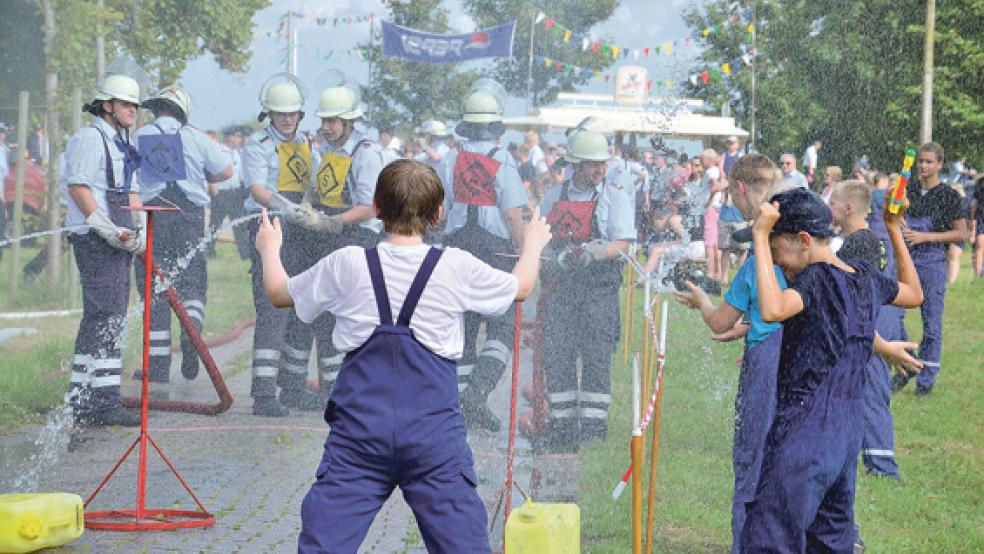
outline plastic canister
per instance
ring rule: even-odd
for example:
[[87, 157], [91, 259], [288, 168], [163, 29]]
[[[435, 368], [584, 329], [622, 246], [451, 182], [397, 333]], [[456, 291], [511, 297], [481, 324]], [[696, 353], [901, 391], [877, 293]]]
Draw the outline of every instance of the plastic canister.
[[41, 493], [37, 494], [10, 494], [0, 495], [0, 553], [24, 553], [67, 544], [79, 538], [84, 531], [84, 510], [82, 500], [78, 495], [63, 493]]
[[527, 497], [526, 503], [510, 513], [505, 530], [505, 550], [510, 554], [576, 554], [580, 552], [580, 513], [577, 504], [561, 503], [536, 503]]

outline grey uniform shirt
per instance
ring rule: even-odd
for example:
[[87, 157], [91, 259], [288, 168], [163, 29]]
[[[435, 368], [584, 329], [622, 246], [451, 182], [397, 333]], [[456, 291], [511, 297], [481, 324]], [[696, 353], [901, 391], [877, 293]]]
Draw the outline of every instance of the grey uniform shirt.
[[[618, 183], [601, 183], [584, 191], [580, 191], [572, 184], [568, 185], [567, 200], [572, 201], [589, 201], [597, 194], [595, 216], [600, 234], [600, 238], [607, 241], [620, 240], [634, 241], [636, 236], [635, 223], [635, 210], [631, 195], [626, 194], [624, 188]], [[560, 201], [564, 186], [558, 184], [547, 191], [540, 205], [540, 210], [544, 217], [548, 216], [556, 203]]]
[[[210, 202], [206, 177], [206, 173], [214, 175], [219, 174], [232, 163], [231, 156], [201, 131], [196, 128], [182, 124], [172, 116], [159, 117], [153, 124], [143, 126], [134, 136], [134, 142], [143, 155], [146, 146], [142, 145], [142, 139], [148, 136], [166, 134], [171, 135], [178, 134], [181, 139], [185, 166], [186, 178], [174, 181], [190, 201], [198, 206], [207, 206]], [[142, 202], [146, 203], [161, 194], [167, 185], [165, 181], [146, 181], [144, 173], [139, 169], [136, 174], [140, 180], [140, 192]]]
[[[351, 157], [352, 161], [346, 181], [346, 186], [349, 190], [352, 206], [361, 205], [373, 205], [376, 183], [380, 173], [389, 160], [382, 147], [376, 141], [364, 140], [366, 135], [354, 129], [343, 147], [338, 147], [326, 140], [319, 152], [319, 158], [321, 153], [330, 152], [337, 155]], [[374, 218], [358, 223], [361, 227], [379, 234], [383, 227], [381, 220]], [[312, 173], [315, 177], [318, 167]]]
[[[478, 223], [480, 227], [502, 239], [510, 240], [511, 236], [505, 217], [506, 210], [527, 205], [528, 196], [522, 184], [515, 160], [505, 148], [499, 148], [492, 158], [500, 163], [495, 179], [497, 206], [478, 206]], [[445, 158], [439, 173], [445, 187], [445, 211], [447, 218], [445, 232], [449, 234], [463, 227], [467, 222], [468, 205], [454, 201], [453, 180], [454, 168], [458, 155], [458, 150], [451, 150]], [[496, 146], [495, 141], [464, 141], [460, 148], [465, 151], [486, 155]]]
[[[85, 225], [85, 216], [68, 193], [68, 185], [83, 185], [89, 188], [99, 209], [108, 214], [109, 210], [106, 195], [109, 185], [106, 179], [107, 162], [110, 164], [116, 187], [122, 189], [124, 185], [124, 155], [114, 143], [114, 138], [119, 134], [103, 118], [96, 118], [91, 126], [79, 129], [69, 140], [65, 153], [65, 173], [63, 194], [67, 204], [66, 226], [73, 227]], [[140, 193], [138, 180], [134, 178], [131, 183], [131, 193]], [[75, 234], [88, 234], [88, 227], [81, 229], [72, 229]], [[106, 159], [107, 147], [110, 159]]]
[[[262, 185], [271, 193], [277, 193], [279, 171], [279, 160], [277, 148], [282, 142], [302, 143], [307, 140], [297, 132], [290, 141], [275, 129], [271, 122], [265, 129], [252, 134], [243, 150], [242, 158], [243, 168], [243, 186], [247, 188], [257, 185]], [[243, 204], [247, 212], [252, 213], [258, 212], [264, 207], [249, 194]], [[313, 183], [320, 160], [317, 152], [312, 148], [312, 156], [311, 181], [308, 186]]]

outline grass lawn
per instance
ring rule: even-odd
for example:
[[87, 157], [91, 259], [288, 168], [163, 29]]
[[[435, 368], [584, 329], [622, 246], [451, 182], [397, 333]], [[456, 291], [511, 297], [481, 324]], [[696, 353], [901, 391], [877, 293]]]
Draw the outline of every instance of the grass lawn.
[[[893, 397], [897, 457], [902, 473], [901, 482], [861, 476], [858, 482], [857, 516], [869, 553], [984, 552], [984, 415], [977, 404], [982, 397], [978, 371], [984, 367], [984, 330], [981, 313], [984, 308], [984, 278], [974, 281], [966, 254], [959, 281], [948, 291], [944, 321], [944, 351], [941, 374], [930, 398], [916, 398], [913, 384]], [[712, 341], [698, 314], [671, 302], [658, 471], [654, 551], [670, 553], [725, 552], [730, 548], [730, 502], [733, 480], [731, 465], [731, 440], [738, 369], [735, 362], [741, 352], [741, 343], [721, 344]], [[610, 416], [611, 438], [584, 451], [580, 498], [583, 552], [622, 553], [631, 551], [631, 487], [618, 501], [612, 501], [611, 491], [629, 463], [631, 371], [618, 350], [613, 365], [613, 403]], [[907, 316], [910, 335], [917, 341], [921, 333], [918, 309]], [[637, 322], [634, 329], [637, 349], [641, 349], [641, 330]], [[637, 310], [642, 311], [642, 298], [637, 294]], [[648, 471], [642, 488], [648, 490]]]
[[[0, 431], [11, 429], [19, 424], [40, 420], [52, 408], [60, 403], [67, 387], [68, 377], [80, 315], [68, 317], [15, 320], [0, 320], [1, 327], [23, 327], [37, 329], [37, 334], [20, 336], [0, 343], [0, 355], [4, 359], [0, 368]], [[249, 263], [240, 259], [234, 244], [221, 242], [217, 247], [218, 258], [208, 262], [209, 283], [204, 334], [206, 338], [227, 332], [238, 322], [255, 315], [250, 288]], [[17, 311], [62, 309], [66, 307], [68, 284], [50, 288], [40, 279], [30, 286], [23, 286], [15, 298], [8, 298], [9, 293], [0, 294], [0, 311]], [[140, 365], [142, 312], [133, 311], [139, 300], [134, 288], [130, 301], [131, 317], [128, 322], [128, 340], [124, 352], [124, 371], [129, 374]], [[5, 255], [0, 266], [0, 278], [9, 279], [9, 256]], [[178, 341], [178, 324], [174, 317], [172, 340]], [[23, 249], [22, 263], [34, 255], [30, 249]], [[73, 307], [81, 307], [80, 301]]]

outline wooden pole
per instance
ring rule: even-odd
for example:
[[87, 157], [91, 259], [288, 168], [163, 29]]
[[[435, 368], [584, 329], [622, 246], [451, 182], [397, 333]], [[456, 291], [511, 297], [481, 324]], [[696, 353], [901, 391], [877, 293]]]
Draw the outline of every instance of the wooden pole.
[[[78, 269], [75, 263], [73, 250], [71, 246], [67, 248], [68, 296], [67, 308], [74, 308], [76, 304], [80, 281], [79, 280]], [[82, 126], [82, 89], [77, 87], [72, 91], [71, 109], [71, 128], [73, 133], [79, 130]]]
[[16, 297], [20, 282], [20, 257], [21, 243], [18, 239], [23, 235], [23, 205], [25, 174], [25, 163], [27, 155], [26, 147], [27, 139], [29, 96], [28, 91], [19, 91], [17, 134], [17, 155], [15, 173], [15, 190], [13, 210], [11, 235], [14, 240], [11, 246], [10, 286], [10, 300]]

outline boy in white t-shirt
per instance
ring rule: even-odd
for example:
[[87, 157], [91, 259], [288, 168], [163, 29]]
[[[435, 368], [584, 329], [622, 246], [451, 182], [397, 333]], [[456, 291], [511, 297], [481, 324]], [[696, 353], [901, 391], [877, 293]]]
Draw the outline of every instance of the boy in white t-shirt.
[[455, 360], [463, 355], [463, 313], [501, 314], [532, 291], [539, 268], [539, 255], [552, 236], [536, 208], [526, 229], [523, 250], [511, 274], [496, 270], [464, 250], [431, 248], [422, 241], [425, 230], [442, 217], [444, 189], [434, 169], [413, 160], [396, 160], [381, 171], [373, 200], [377, 215], [383, 222], [388, 238], [372, 250], [350, 246], [335, 251], [304, 272], [289, 279], [279, 259], [282, 237], [278, 219], [271, 223], [264, 214], [255, 244], [263, 262], [265, 290], [273, 306], [293, 306], [299, 318], [307, 323], [327, 311], [337, 317], [332, 340], [346, 355], [324, 416], [331, 428], [315, 483], [303, 501], [299, 552], [355, 552], [364, 538], [373, 518], [397, 485], [416, 516], [427, 550], [446, 552], [489, 552], [486, 510], [475, 489], [477, 482], [459, 403]]

